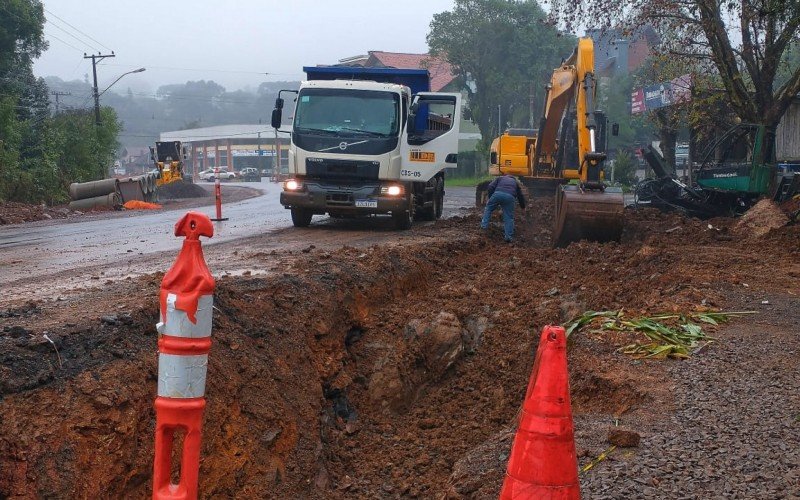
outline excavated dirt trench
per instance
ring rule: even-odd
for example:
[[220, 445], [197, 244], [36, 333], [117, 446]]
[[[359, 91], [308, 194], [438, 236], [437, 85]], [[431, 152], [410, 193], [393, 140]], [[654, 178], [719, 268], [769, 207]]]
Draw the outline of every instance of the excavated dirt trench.
[[[685, 311], [726, 306], [726, 291], [745, 282], [751, 291], [794, 292], [797, 286], [776, 286], [769, 272], [786, 259], [787, 247], [795, 263], [781, 269], [789, 276], [800, 277], [797, 261], [800, 232], [796, 226], [776, 230], [754, 242], [736, 232], [730, 221], [701, 222], [647, 211], [628, 213], [622, 244], [578, 243], [566, 249], [549, 249], [549, 203], [537, 203], [519, 219], [520, 244], [504, 246], [495, 227], [488, 236], [478, 232], [476, 216], [440, 223], [444, 235], [426, 244], [310, 252], [294, 259], [281, 275], [219, 279], [215, 300], [213, 347], [210, 353], [200, 486], [203, 497], [297, 498], [491, 496], [499, 489], [516, 414], [525, 390], [540, 328], [588, 310], [625, 308], [633, 312]], [[3, 361], [0, 379], [0, 496], [146, 497], [150, 489], [157, 361], [155, 328], [159, 274], [136, 281], [109, 285], [106, 296], [127, 297], [125, 314], [53, 324], [54, 315], [34, 304], [6, 312], [0, 340]], [[658, 418], [675, 404], [663, 363], [641, 363], [615, 351], [632, 339], [618, 335], [575, 335], [569, 349], [572, 396], [581, 464], [603, 449], [606, 429], [595, 422], [617, 418], [632, 426]], [[79, 318], [80, 304], [69, 304]]]

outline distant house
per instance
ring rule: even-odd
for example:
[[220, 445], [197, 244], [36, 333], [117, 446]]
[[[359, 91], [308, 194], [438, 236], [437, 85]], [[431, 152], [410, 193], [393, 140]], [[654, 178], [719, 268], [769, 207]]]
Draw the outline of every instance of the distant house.
[[152, 168], [152, 164], [149, 147], [143, 146], [138, 147], [124, 147], [119, 153], [119, 168], [125, 170], [124, 174], [128, 175], [142, 173]]
[[403, 53], [379, 51], [370, 51], [365, 55], [358, 55], [339, 60], [337, 65], [382, 68], [427, 69], [431, 78], [431, 91], [437, 92], [442, 91], [449, 91], [456, 92], [462, 90], [455, 85], [455, 75], [451, 65], [443, 59], [426, 54]]
[[598, 76], [610, 76], [614, 74], [620, 74], [624, 75], [634, 71], [640, 67], [651, 53], [651, 48], [658, 44], [658, 35], [651, 26], [645, 26], [628, 33], [618, 29], [589, 29], [586, 33], [594, 42], [594, 55], [595, 71]]

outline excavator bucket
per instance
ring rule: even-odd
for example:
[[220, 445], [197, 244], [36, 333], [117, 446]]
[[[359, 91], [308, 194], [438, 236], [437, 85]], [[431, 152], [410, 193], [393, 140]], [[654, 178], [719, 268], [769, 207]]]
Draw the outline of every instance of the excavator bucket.
[[584, 239], [599, 242], [619, 241], [622, 233], [624, 204], [622, 191], [607, 187], [605, 191], [597, 191], [581, 190], [578, 186], [566, 185], [558, 188], [556, 195], [556, 208], [553, 244], [558, 247], [565, 247], [570, 243]]

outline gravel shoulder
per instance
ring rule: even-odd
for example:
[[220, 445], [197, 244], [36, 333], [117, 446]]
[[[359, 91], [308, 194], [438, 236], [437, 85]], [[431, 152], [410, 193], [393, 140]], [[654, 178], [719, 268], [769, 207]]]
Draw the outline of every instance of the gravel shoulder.
[[[797, 369], [797, 359], [800, 352], [800, 316], [795, 295], [769, 294], [770, 306], [757, 316], [727, 327], [717, 334], [718, 342], [687, 361], [667, 363], [665, 375], [671, 382], [675, 408], [640, 429], [643, 440], [638, 448], [618, 449], [604, 462], [581, 477], [584, 498], [607, 499], [622, 498], [723, 498], [764, 499], [799, 498], [800, 490], [800, 373]], [[730, 297], [730, 305], [749, 307], [764, 295]], [[591, 419], [577, 418], [576, 427], [591, 425]]]

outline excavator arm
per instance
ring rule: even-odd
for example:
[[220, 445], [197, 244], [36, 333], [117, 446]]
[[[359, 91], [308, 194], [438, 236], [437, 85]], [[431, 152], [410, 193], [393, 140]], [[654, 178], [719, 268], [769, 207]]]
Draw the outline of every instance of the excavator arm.
[[[572, 242], [584, 239], [599, 241], [617, 241], [621, 238], [624, 206], [621, 190], [605, 187], [603, 169], [606, 157], [599, 127], [605, 127], [605, 117], [595, 110], [596, 82], [594, 74], [594, 60], [593, 41], [588, 38], [581, 38], [574, 52], [559, 68], [555, 69], [548, 89], [545, 110], [536, 144], [536, 153], [533, 158], [533, 172], [544, 170], [541, 166], [546, 166], [565, 181], [578, 180], [577, 184], [558, 185], [556, 196], [556, 208], [553, 241], [556, 246], [565, 246]], [[560, 137], [558, 144], [555, 137]]]

